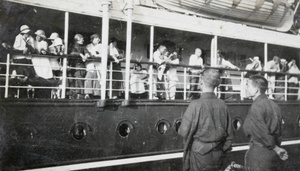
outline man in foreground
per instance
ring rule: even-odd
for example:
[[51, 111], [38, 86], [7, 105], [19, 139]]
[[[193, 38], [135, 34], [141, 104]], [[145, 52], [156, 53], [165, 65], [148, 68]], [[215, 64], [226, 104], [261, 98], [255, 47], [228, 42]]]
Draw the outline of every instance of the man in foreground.
[[233, 138], [233, 133], [229, 111], [224, 101], [220, 99], [218, 99], [214, 93], [214, 89], [220, 84], [220, 74], [217, 70], [209, 69], [203, 72], [202, 80], [200, 78], [200, 85], [202, 89], [202, 94], [200, 99], [191, 102], [183, 117], [181, 125], [179, 129], [179, 134], [184, 138], [184, 147], [183, 170], [197, 171], [201, 170], [220, 170], [221, 168], [225, 152], [230, 150]]
[[261, 76], [253, 75], [248, 82], [246, 90], [248, 91], [248, 94], [254, 101], [252, 105], [249, 110], [248, 114], [245, 120], [243, 127], [246, 136], [251, 138], [250, 147], [245, 156], [245, 166], [254, 170], [259, 171], [272, 171], [281, 170], [279, 166], [280, 164], [280, 159], [285, 161], [288, 157], [287, 151], [279, 147], [280, 145], [281, 127], [282, 117], [279, 106], [273, 101], [268, 99], [265, 93], [268, 87], [268, 83], [266, 79]]

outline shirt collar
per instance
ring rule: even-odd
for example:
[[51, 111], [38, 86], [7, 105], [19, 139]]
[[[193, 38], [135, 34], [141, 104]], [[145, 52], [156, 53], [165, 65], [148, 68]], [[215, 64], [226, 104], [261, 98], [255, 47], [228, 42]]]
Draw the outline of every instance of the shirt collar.
[[201, 94], [201, 98], [199, 99], [216, 99], [217, 97], [214, 92], [205, 92]]
[[256, 101], [264, 99], [268, 99], [266, 94], [261, 94], [253, 101]]

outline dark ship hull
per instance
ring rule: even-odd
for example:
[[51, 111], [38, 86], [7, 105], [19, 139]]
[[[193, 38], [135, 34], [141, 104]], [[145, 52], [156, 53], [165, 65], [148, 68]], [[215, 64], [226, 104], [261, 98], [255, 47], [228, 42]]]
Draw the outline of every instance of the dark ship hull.
[[[63, 170], [93, 169], [110, 170], [181, 170], [181, 160], [183, 146], [181, 137], [176, 132], [180, 124], [181, 117], [187, 107], [188, 103], [183, 101], [132, 101], [126, 106], [122, 105], [122, 101], [107, 101], [104, 107], [99, 106], [99, 101], [93, 100], [88, 101], [66, 100], [43, 100], [37, 99], [11, 100], [7, 99], [1, 101], [1, 158], [3, 170], [8, 170], [42, 168], [48, 167], [52, 169]], [[297, 170], [299, 166], [300, 135], [299, 122], [299, 102], [279, 102], [284, 116], [283, 135], [283, 143], [290, 156], [284, 166], [286, 170]], [[232, 160], [243, 165], [243, 159], [249, 139], [244, 136], [242, 128], [238, 129], [243, 121], [252, 102], [228, 102], [232, 117], [232, 121], [235, 128], [235, 137], [233, 149], [223, 166], [229, 165]]]

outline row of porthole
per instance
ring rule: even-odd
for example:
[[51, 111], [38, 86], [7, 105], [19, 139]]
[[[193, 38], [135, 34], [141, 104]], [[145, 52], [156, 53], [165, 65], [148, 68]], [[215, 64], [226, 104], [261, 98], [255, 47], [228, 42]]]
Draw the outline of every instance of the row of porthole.
[[[87, 134], [87, 132], [90, 132], [91, 130], [90, 126], [84, 123], [77, 123], [73, 125], [70, 132], [73, 138], [77, 140], [81, 140], [85, 138]], [[133, 124], [129, 121], [122, 121], [118, 124], [117, 129], [118, 133], [120, 137], [124, 138], [128, 137], [130, 133], [134, 128]], [[156, 131], [160, 134], [164, 134], [168, 131], [171, 126], [171, 125], [168, 121], [163, 119], [163, 120], [158, 121], [155, 127]], [[239, 118], [237, 118], [233, 120], [233, 127], [235, 130], [239, 130], [242, 124], [242, 120]], [[177, 133], [181, 123], [181, 119], [179, 119], [174, 122], [174, 128]]]
[[[87, 135], [93, 131], [91, 127], [86, 123], [80, 122], [73, 124], [69, 132], [72, 137], [76, 140], [83, 140]], [[34, 126], [27, 124], [20, 124], [16, 129], [16, 133], [18, 137], [18, 138], [25, 139], [33, 139], [37, 134], [37, 130]], [[124, 120], [119, 123], [116, 130], [118, 133], [120, 137], [124, 138], [128, 137], [130, 133], [134, 128], [134, 126], [130, 121]], [[160, 134], [164, 134], [168, 131], [171, 126], [170, 122], [166, 120], [162, 119], [163, 120], [159, 120], [155, 126], [156, 131]], [[239, 118], [235, 118], [232, 122], [233, 127], [236, 131], [240, 129], [242, 124], [242, 119]], [[173, 127], [177, 133], [181, 123], [181, 119], [178, 119], [174, 122]], [[300, 119], [298, 119], [298, 126], [300, 126]], [[14, 137], [14, 135], [11, 136]]]

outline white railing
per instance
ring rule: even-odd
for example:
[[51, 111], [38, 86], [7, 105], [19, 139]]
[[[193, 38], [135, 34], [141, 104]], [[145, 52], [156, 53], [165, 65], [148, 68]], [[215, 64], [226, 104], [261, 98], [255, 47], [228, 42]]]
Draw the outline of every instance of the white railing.
[[[73, 67], [67, 66], [67, 62], [63, 62], [61, 72], [67, 74], [50, 79], [45, 79], [39, 78], [37, 81], [43, 80], [40, 84], [33, 82], [18, 82], [17, 78], [26, 76], [19, 73], [12, 75], [12, 68], [20, 66], [27, 67], [48, 67], [50, 66], [40, 65], [24, 64], [11, 62], [15, 55], [7, 54], [7, 61], [0, 63], [1, 66], [6, 66], [6, 73], [0, 73], [0, 88], [5, 91], [1, 91], [2, 95], [0, 97], [8, 98], [10, 93], [13, 89], [16, 93], [10, 96], [19, 98], [19, 90], [23, 89], [32, 90], [36, 89], [53, 90], [61, 92], [58, 96], [58, 98], [67, 98], [72, 96], [71, 91], [82, 91], [87, 90], [100, 91], [102, 87], [94, 88], [88, 88], [83, 85], [87, 81], [101, 82], [99, 78], [85, 78], [85, 75], [81, 78], [68, 75], [70, 70], [81, 71], [86, 71], [86, 68], [82, 67]], [[222, 81], [218, 88], [215, 91], [219, 98], [235, 100], [243, 100], [248, 98], [245, 95], [245, 87], [248, 79], [244, 77], [244, 72], [250, 72], [247, 70], [242, 70], [238, 71], [233, 69], [215, 68], [225, 70], [229, 73], [227, 76], [222, 76]], [[200, 93], [199, 85], [197, 90], [191, 91], [190, 87], [194, 85], [198, 85], [198, 83], [190, 83], [190, 77], [200, 77], [200, 75], [192, 75], [188, 72], [188, 68], [199, 68], [199, 67], [184, 65], [170, 65], [177, 68], [177, 75], [179, 80], [176, 84], [176, 99], [188, 100], [187, 93]], [[299, 99], [299, 81], [296, 85], [288, 85], [288, 78], [292, 76], [300, 77], [296, 74], [284, 73], [275, 73], [279, 76], [280, 74], [282, 78], [275, 81], [275, 91], [273, 95], [275, 99], [280, 100]], [[106, 95], [109, 99], [113, 98], [113, 91], [118, 92], [123, 95], [118, 97], [121, 98], [125, 96], [124, 92], [126, 87], [125, 80], [125, 69], [117, 70], [113, 70], [113, 63], [111, 61], [107, 71], [106, 84]], [[146, 82], [148, 86], [145, 91], [150, 100], [155, 99], [151, 95], [155, 92], [158, 94], [162, 94], [166, 93], [166, 89], [155, 89], [154, 87], [161, 85], [163, 88], [165, 85], [165, 81], [152, 80], [151, 78], [157, 78], [157, 72], [153, 72], [152, 77], [148, 71], [148, 80], [142, 82], [142, 83]], [[123, 78], [118, 80], [113, 79], [113, 73], [119, 73], [123, 74]], [[81, 86], [68, 85], [68, 82], [77, 81], [81, 81]], [[50, 58], [54, 56], [36, 55], [26, 55], [29, 59], [33, 56], [40, 56]], [[154, 62], [140, 62], [144, 65], [156, 65]], [[249, 71], [251, 72], [255, 72], [267, 75], [269, 72], [257, 71]], [[119, 88], [113, 88], [113, 82], [120, 84]], [[60, 56], [61, 58], [66, 59], [72, 57], [67, 55], [68, 56]], [[131, 61], [131, 64], [138, 63], [135, 61]], [[84, 92], [83, 95], [79, 97], [84, 99]], [[60, 84], [65, 81], [66, 85]], [[214, 67], [205, 67], [209, 69]], [[96, 58], [91, 60], [97, 60]], [[267, 93], [269, 96], [269, 91]]]

